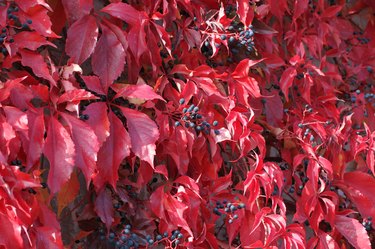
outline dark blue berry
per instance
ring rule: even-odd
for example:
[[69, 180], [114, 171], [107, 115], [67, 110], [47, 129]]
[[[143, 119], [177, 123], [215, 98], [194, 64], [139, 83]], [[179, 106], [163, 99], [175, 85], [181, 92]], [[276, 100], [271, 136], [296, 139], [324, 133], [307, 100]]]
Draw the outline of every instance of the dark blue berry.
[[213, 121], [212, 125], [215, 126], [219, 125], [218, 124], [218, 121], [216, 120], [214, 121]]
[[194, 105], [193, 103], [190, 107], [189, 105], [189, 109], [188, 107], [187, 112], [192, 112], [195, 106]]
[[115, 234], [114, 233], [110, 233], [109, 236], [110, 240], [111, 239], [115, 238]]
[[150, 234], [149, 236], [148, 234], [146, 237], [146, 240], [150, 240], [151, 238]]
[[245, 208], [245, 204], [244, 203], [240, 203], [238, 206], [239, 209], [244, 208]]
[[6, 27], [5, 29], [4, 27], [2, 30], [2, 33], [6, 33], [7, 31]]
[[199, 111], [199, 107], [194, 107], [193, 110], [194, 112], [198, 112]]
[[369, 73], [372, 73], [373, 71], [373, 70], [371, 66], [367, 66], [367, 68], [366, 68]]
[[231, 43], [235, 41], [235, 38], [233, 36], [229, 38], [229, 42], [231, 42]]
[[164, 237], [168, 237], [168, 232], [164, 232], [163, 235]]
[[220, 36], [221, 40], [226, 40], [227, 36], [226, 38], [226, 34], [225, 36], [224, 34]]
[[182, 239], [183, 238], [183, 234], [181, 233], [180, 232], [177, 236], [178, 239]]
[[177, 127], [181, 125], [182, 124], [178, 121], [175, 122], [175, 127]]
[[125, 242], [127, 239], [128, 238], [124, 235], [121, 235], [120, 239]]
[[179, 239], [178, 241], [177, 239], [174, 243], [177, 245], [180, 243]]
[[124, 230], [125, 235], [126, 234], [130, 234], [130, 230], [126, 228]]
[[32, 20], [29, 19], [25, 21], [29, 24], [32, 24]]
[[220, 131], [218, 130], [214, 130], [215, 135], [219, 135], [220, 133]]
[[190, 122], [189, 125], [192, 129], [193, 128], [195, 127], [195, 123]]
[[305, 126], [301, 123], [299, 123], [298, 126], [299, 128], [303, 128]]
[[154, 242], [154, 240], [153, 239], [149, 239], [148, 242], [148, 243], [152, 245]]
[[133, 246], [134, 245], [134, 241], [132, 240], [128, 240], [127, 244], [129, 245], [127, 246]]
[[163, 238], [162, 237], [161, 235], [157, 235], [156, 238], [157, 241], [159, 241]]
[[229, 224], [232, 224], [233, 222], [232, 218], [231, 220], [230, 218], [228, 221]]
[[186, 113], [187, 112], [187, 108], [183, 108], [183, 113]]
[[201, 131], [202, 129], [202, 127], [198, 125], [196, 128], [197, 131]]
[[207, 48], [209, 46], [209, 42], [207, 41], [206, 40], [204, 44]]
[[185, 103], [185, 99], [183, 98], [182, 97], [179, 101], [179, 102], [181, 105]]
[[236, 213], [234, 216], [233, 214], [233, 219], [237, 219], [238, 217], [238, 215]]

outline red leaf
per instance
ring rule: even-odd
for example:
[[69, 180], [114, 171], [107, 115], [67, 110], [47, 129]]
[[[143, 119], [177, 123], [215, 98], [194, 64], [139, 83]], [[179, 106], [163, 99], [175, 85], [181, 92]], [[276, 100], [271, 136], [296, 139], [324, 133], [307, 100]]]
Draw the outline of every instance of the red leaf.
[[148, 85], [145, 84], [141, 85], [127, 85], [123, 88], [117, 92], [116, 96], [113, 98], [117, 98], [122, 97], [129, 99], [130, 98], [134, 98], [138, 99], [147, 100], [159, 99], [164, 101], [164, 100], [160, 95], [156, 94], [152, 88]]
[[29, 142], [28, 147], [26, 152], [27, 156], [27, 169], [30, 169], [39, 159], [41, 155], [43, 149], [44, 141], [44, 135], [45, 129], [44, 118], [43, 114], [39, 114], [39, 115], [29, 112], [28, 115], [28, 121], [29, 131], [28, 129]]
[[245, 0], [239, 0], [238, 2], [237, 0], [238, 8], [237, 14], [239, 15], [240, 19], [245, 26], [249, 26], [251, 23], [254, 17], [254, 11], [252, 7], [250, 6], [249, 1]]
[[77, 20], [86, 15], [88, 15], [93, 7], [93, 0], [61, 0], [66, 14], [70, 23], [72, 23]]
[[84, 81], [86, 85], [90, 90], [95, 92], [99, 94], [106, 95], [106, 94], [103, 89], [100, 83], [100, 79], [96, 76], [81, 76], [81, 77]]
[[96, 19], [90, 15], [88, 15], [81, 18], [72, 24], [72, 26], [68, 29], [67, 36], [66, 45], [65, 49], [67, 54], [72, 58], [75, 63], [80, 64], [84, 62], [93, 52], [97, 41], [98, 33], [98, 28], [96, 23]]
[[129, 132], [131, 138], [132, 150], [140, 159], [145, 161], [149, 163], [153, 168], [154, 166], [153, 161], [156, 154], [155, 150], [156, 148], [155, 142], [159, 139], [159, 131], [157, 126], [146, 114], [127, 108], [120, 107], [123, 113], [127, 120], [127, 125]]
[[16, 131], [27, 131], [28, 129], [28, 121], [26, 113], [23, 112], [17, 108], [10, 106], [4, 106], [4, 111], [6, 115], [8, 124], [11, 124]]
[[98, 139], [100, 146], [101, 146], [110, 134], [110, 124], [107, 113], [107, 107], [105, 103], [100, 102], [96, 102], [89, 105], [83, 113], [88, 115], [89, 117], [90, 118], [86, 121], [94, 131]]
[[363, 249], [371, 249], [371, 245], [370, 240], [366, 231], [364, 227], [360, 224], [358, 220], [344, 216], [340, 215], [336, 215], [335, 220], [335, 226], [338, 231], [348, 240], [351, 245], [358, 249], [360, 248]]
[[41, 46], [45, 45], [49, 45], [56, 48], [56, 45], [50, 42], [48, 42], [44, 36], [42, 36], [36, 32], [35, 31], [29, 32], [23, 31], [25, 32], [20, 32], [14, 35], [13, 37], [14, 41], [15, 42], [10, 44], [12, 53], [13, 54], [17, 53], [18, 49], [22, 48], [26, 48], [34, 51]]
[[21, 55], [21, 61], [22, 65], [30, 67], [33, 71], [36, 76], [49, 80], [49, 81], [52, 85], [56, 86], [56, 82], [55, 81], [52, 77], [49, 70], [47, 65], [43, 57], [39, 53], [31, 51], [25, 50], [20, 50], [19, 52]]
[[348, 172], [344, 174], [344, 181], [345, 187], [349, 194], [350, 198], [354, 203], [363, 217], [371, 217], [375, 220], [375, 196], [373, 195], [373, 191], [375, 188], [375, 181], [373, 177], [365, 173], [357, 171], [352, 172]]
[[52, 194], [58, 192], [63, 184], [68, 181], [73, 170], [74, 165], [75, 147], [73, 142], [68, 132], [60, 123], [55, 117], [51, 117], [47, 133], [47, 136], [43, 150], [43, 152], [46, 156], [49, 161], [50, 165], [49, 173], [47, 182]]
[[114, 219], [114, 213], [112, 199], [111, 195], [105, 190], [107, 189], [102, 189], [98, 194], [95, 201], [95, 210], [101, 219], [101, 220], [106, 224], [108, 231]]
[[[4, 208], [2, 206], [0, 209], [0, 235], [1, 233], [0, 240], [0, 245], [6, 246], [4, 247], [7, 248], [16, 248], [14, 249], [20, 248], [20, 249], [24, 248], [23, 243], [23, 241], [21, 235], [21, 227], [16, 221], [11, 219], [12, 215], [4, 214], [2, 209]], [[14, 213], [12, 217], [16, 217]]]
[[108, 116], [110, 123], [110, 134], [100, 149], [98, 153], [98, 157], [97, 166], [99, 172], [94, 179], [94, 183], [97, 189], [101, 189], [108, 182], [116, 189], [116, 183], [118, 179], [118, 169], [121, 163], [130, 153], [131, 143], [129, 135], [122, 123], [114, 113], [110, 112]]
[[60, 232], [59, 232], [55, 229], [51, 227], [44, 226], [42, 227], [36, 227], [36, 239], [37, 237], [36, 243], [36, 247], [42, 249], [60, 249], [64, 248], [62, 241], [61, 234]]
[[87, 188], [89, 186], [92, 176], [96, 168], [97, 155], [99, 150], [99, 144], [98, 139], [92, 128], [84, 122], [72, 116], [66, 114], [62, 114], [64, 118], [69, 124], [72, 136], [73, 141], [75, 145], [76, 150], [75, 163], [76, 166], [81, 169], [86, 179]]
[[265, 107], [267, 122], [272, 126], [280, 126], [284, 114], [283, 111], [283, 104], [280, 97], [277, 92], [278, 91], [274, 91], [272, 92], [273, 96], [269, 96], [268, 98], [265, 98], [266, 102], [265, 103]]
[[50, 11], [52, 11], [52, 10], [48, 4], [43, 0], [30, 0], [26, 1], [22, 0], [15, 0], [15, 1], [20, 8], [24, 11], [26, 12], [31, 8], [38, 5], [42, 5], [43, 6]]
[[83, 89], [73, 89], [75, 90], [70, 90], [61, 95], [58, 100], [57, 103], [70, 102], [78, 102], [82, 100], [91, 100], [98, 99], [98, 97], [97, 97], [91, 93]]
[[103, 88], [106, 92], [108, 88], [119, 75], [120, 75], [124, 68], [125, 60], [125, 53], [124, 49], [122, 45], [115, 34], [109, 28], [102, 24], [102, 34], [98, 42], [92, 57], [92, 64], [93, 72], [100, 77]]
[[294, 78], [297, 74], [297, 72], [295, 68], [293, 67], [288, 67], [283, 73], [280, 80], [280, 85], [281, 89], [285, 96], [287, 102], [289, 99], [289, 95], [288, 97], [289, 89], [292, 85], [294, 80]]
[[331, 6], [326, 9], [321, 16], [321, 18], [331, 18], [341, 11], [341, 9], [344, 7], [340, 5], [333, 5], [335, 6]]
[[48, 15], [48, 10], [44, 7], [40, 5], [37, 6], [33, 7], [32, 9], [27, 12], [28, 16], [24, 18], [26, 19], [27, 18], [32, 20], [32, 24], [29, 24], [30, 28], [34, 29], [40, 34], [47, 37], [55, 38], [59, 38], [59, 36], [54, 33], [51, 28], [52, 24], [50, 19]]
[[136, 26], [140, 24], [142, 19], [148, 18], [146, 17], [148, 16], [144, 13], [139, 11], [130, 5], [125, 3], [113, 3], [108, 5], [104, 8], [101, 11], [109, 14], [114, 17], [118, 18], [128, 23], [128, 24], [132, 26]]

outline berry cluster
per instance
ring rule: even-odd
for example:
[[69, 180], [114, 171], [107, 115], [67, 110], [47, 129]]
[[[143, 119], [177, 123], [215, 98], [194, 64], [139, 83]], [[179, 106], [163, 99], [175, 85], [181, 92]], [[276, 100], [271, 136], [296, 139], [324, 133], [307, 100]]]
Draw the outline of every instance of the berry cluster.
[[238, 214], [235, 214], [236, 211], [241, 209], [245, 208], [245, 204], [243, 203], [231, 203], [224, 200], [223, 202], [219, 201], [216, 202], [216, 207], [213, 209], [213, 213], [219, 216], [221, 216], [223, 213], [219, 210], [223, 210], [225, 213], [229, 214], [229, 218], [230, 217], [228, 221], [229, 224], [233, 223], [234, 220], [238, 218]]
[[[231, 36], [228, 40], [231, 47], [231, 51], [233, 54], [237, 54], [241, 48], [245, 48], [247, 53], [253, 52], [255, 50], [254, 47], [255, 46], [254, 39], [254, 35], [253, 26], [251, 25], [249, 26], [244, 28], [240, 27], [239, 29], [240, 33], [239, 34], [235, 36]], [[228, 29], [230, 31], [235, 30], [235, 27], [231, 25]]]
[[4, 45], [5, 42], [12, 43], [14, 42], [14, 39], [10, 37], [8, 30], [9, 28], [10, 27], [18, 29], [28, 30], [29, 29], [29, 25], [32, 24], [32, 20], [28, 19], [25, 23], [21, 23], [19, 17], [15, 14], [20, 11], [19, 10], [18, 6], [14, 5], [10, 5], [7, 11], [8, 26], [1, 29], [0, 40], [0, 45], [2, 46], [0, 50], [1, 52], [4, 56], [8, 55], [8, 51]]
[[[114, 248], [126, 249], [135, 248], [139, 248], [141, 239], [137, 234], [131, 232], [131, 225], [127, 224], [118, 234], [114, 232], [110, 232], [108, 235], [108, 242], [113, 245], [116, 247]], [[104, 241], [106, 238], [105, 233], [103, 229], [99, 229], [99, 236], [100, 240]]]
[[[187, 128], [192, 128], [193, 130], [194, 128], [197, 133], [204, 132], [205, 134], [209, 134], [212, 127], [216, 127], [218, 125], [218, 121], [214, 120], [212, 124], [208, 123], [207, 121], [203, 120], [203, 116], [199, 113], [199, 107], [194, 105], [195, 104], [191, 104], [188, 108], [185, 104], [185, 106], [182, 110], [182, 115], [180, 119], [181, 120], [175, 121], [175, 127], [183, 125]], [[182, 97], [179, 101], [180, 105], [184, 105], [186, 100]], [[214, 129], [214, 133], [219, 136], [220, 132], [221, 131]]]

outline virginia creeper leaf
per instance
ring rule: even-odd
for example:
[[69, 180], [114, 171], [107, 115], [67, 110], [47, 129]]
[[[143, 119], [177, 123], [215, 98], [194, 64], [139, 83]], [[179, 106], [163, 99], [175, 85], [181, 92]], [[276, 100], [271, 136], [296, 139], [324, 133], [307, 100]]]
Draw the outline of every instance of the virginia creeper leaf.
[[132, 150], [140, 159], [145, 161], [149, 163], [154, 168], [154, 157], [156, 154], [155, 150], [156, 148], [155, 142], [159, 139], [159, 131], [157, 125], [145, 114], [135, 110], [121, 107], [122, 112], [126, 118], [129, 132], [131, 138]]
[[59, 191], [62, 185], [68, 181], [73, 170], [74, 164], [75, 150], [75, 146], [68, 132], [62, 125], [55, 117], [51, 117], [49, 123], [47, 132], [47, 136], [43, 150], [43, 152], [47, 158], [49, 162], [50, 166], [47, 183], [53, 195], [54, 194]]
[[66, 45], [65, 49], [67, 54], [73, 59], [74, 63], [81, 64], [91, 55], [94, 50], [97, 41], [98, 33], [98, 29], [95, 18], [91, 15], [88, 15], [81, 18], [72, 24], [68, 30], [67, 35]]

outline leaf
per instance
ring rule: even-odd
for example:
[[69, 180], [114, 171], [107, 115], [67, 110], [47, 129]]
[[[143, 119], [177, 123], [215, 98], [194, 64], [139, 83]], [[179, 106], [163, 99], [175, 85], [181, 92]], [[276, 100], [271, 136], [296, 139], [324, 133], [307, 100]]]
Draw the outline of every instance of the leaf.
[[57, 215], [60, 216], [63, 209], [69, 204], [77, 197], [79, 192], [80, 186], [77, 175], [76, 173], [73, 173], [70, 178], [68, 182], [66, 182], [58, 193], [57, 196]]
[[29, 142], [26, 155], [27, 155], [27, 161], [26, 168], [29, 169], [36, 163], [37, 163], [42, 153], [43, 148], [44, 144], [44, 135], [45, 129], [44, 118], [43, 114], [37, 114], [30, 112], [28, 114], [28, 123], [29, 131], [28, 129]]
[[321, 18], [331, 18], [335, 16], [336, 14], [340, 12], [343, 7], [344, 6], [338, 5], [333, 5], [335, 6], [331, 6], [324, 10], [324, 11], [321, 16]]
[[81, 18], [72, 24], [69, 28], [67, 34], [66, 46], [65, 49], [67, 54], [73, 59], [74, 63], [81, 64], [93, 53], [95, 46], [97, 42], [98, 32], [98, 28], [96, 23], [96, 19], [91, 15], [88, 15]]
[[2, 206], [0, 210], [0, 235], [1, 233], [0, 240], [0, 246], [5, 246], [5, 248], [11, 248], [20, 249], [24, 248], [23, 244], [23, 240], [21, 236], [21, 227], [16, 221], [11, 219], [12, 216], [8, 215], [9, 214], [4, 214], [2, 210]]
[[269, 95], [269, 97], [263, 99], [266, 101], [265, 104], [266, 118], [268, 123], [272, 126], [280, 127], [284, 114], [283, 109], [283, 104], [280, 97], [277, 92], [278, 91], [272, 91], [273, 95]]
[[95, 210], [100, 218], [101, 218], [102, 222], [105, 223], [108, 230], [110, 229], [110, 227], [114, 220], [114, 213], [112, 199], [111, 195], [105, 190], [107, 189], [102, 189], [98, 194], [95, 201]]
[[15, 42], [11, 44], [11, 52], [15, 54], [21, 47], [21, 49], [26, 48], [34, 51], [40, 47], [46, 45], [53, 46], [51, 47], [57, 48], [55, 44], [52, 43], [47, 41], [45, 37], [41, 35], [34, 31], [29, 32], [25, 31], [17, 33], [13, 36], [14, 41]]
[[348, 240], [351, 245], [358, 249], [371, 249], [371, 245], [369, 237], [364, 227], [360, 224], [358, 220], [341, 215], [336, 215], [335, 220], [335, 226], [338, 231]]
[[289, 95], [289, 89], [292, 85], [294, 80], [294, 78], [297, 74], [297, 72], [295, 68], [293, 67], [288, 67], [283, 73], [280, 80], [280, 85], [281, 89], [285, 96], [287, 103], [289, 99], [288, 93]]
[[66, 14], [70, 23], [72, 23], [77, 20], [86, 15], [88, 15], [93, 8], [93, 0], [61, 0], [62, 3]]
[[357, 171], [352, 172], [348, 172], [344, 174], [344, 183], [349, 194], [350, 198], [356, 206], [363, 217], [371, 217], [375, 220], [375, 196], [373, 195], [373, 191], [375, 188], [375, 181], [373, 177], [365, 173]]
[[30, 0], [26, 1], [22, 0], [15, 0], [16, 3], [22, 10], [26, 12], [31, 8], [38, 5], [41, 5], [50, 11], [52, 11], [52, 10], [48, 4], [43, 0]]
[[97, 137], [94, 131], [89, 125], [82, 121], [72, 116], [66, 114], [62, 114], [65, 120], [68, 122], [71, 133], [72, 139], [75, 145], [76, 150], [75, 163], [76, 166], [81, 169], [85, 177], [86, 181], [87, 188], [89, 187], [92, 177], [96, 169], [97, 156], [99, 149], [99, 142]]
[[156, 154], [156, 147], [155, 143], [159, 137], [159, 131], [157, 125], [145, 114], [128, 108], [120, 107], [121, 110], [126, 118], [132, 146], [132, 150], [136, 156], [143, 160], [147, 162], [154, 168], [154, 157]]
[[74, 165], [75, 147], [73, 142], [68, 132], [60, 123], [55, 117], [51, 117], [48, 128], [46, 141], [43, 150], [43, 152], [49, 161], [50, 166], [47, 183], [52, 194], [57, 193], [60, 189], [62, 185], [68, 181], [73, 170]]
[[82, 100], [94, 100], [99, 98], [97, 97], [91, 93], [83, 89], [73, 89], [75, 90], [70, 90], [65, 92], [65, 93], [60, 96], [57, 102], [59, 104], [65, 102], [76, 102], [76, 103]]
[[63, 244], [61, 236], [61, 233], [59, 232], [55, 229], [51, 227], [45, 226], [41, 227], [36, 227], [36, 238], [37, 238], [36, 242], [36, 246], [37, 248], [46, 249], [59, 249], [63, 248]]
[[100, 83], [100, 79], [96, 76], [81, 76], [81, 77], [85, 83], [89, 90], [93, 91], [99, 94], [106, 95], [106, 94], [103, 89]]
[[118, 170], [121, 163], [126, 157], [130, 155], [131, 142], [130, 137], [128, 133], [124, 127], [121, 121], [113, 112], [108, 113], [108, 118], [110, 122], [110, 134], [98, 152], [98, 156], [97, 167], [99, 171], [94, 180], [95, 187], [99, 189], [103, 188], [107, 182], [116, 188], [116, 183], [118, 179]]
[[82, 113], [89, 116], [89, 119], [85, 122], [92, 128], [95, 133], [97, 137], [99, 142], [99, 146], [101, 146], [110, 134], [110, 122], [108, 118], [107, 111], [107, 106], [105, 103], [99, 102], [95, 102], [97, 103], [93, 103], [86, 107], [86, 110]]
[[146, 52], [148, 48], [146, 40], [146, 36], [145, 27], [148, 22], [148, 17], [145, 12], [140, 12], [130, 5], [125, 3], [113, 3], [100, 10], [122, 20], [129, 24], [131, 28], [128, 34], [128, 39], [129, 47], [133, 54], [135, 58], [136, 63], [139, 64], [139, 60], [142, 54]]
[[29, 24], [29, 25], [31, 29], [35, 29], [38, 33], [46, 37], [56, 38], [60, 37], [54, 33], [51, 28], [52, 24], [50, 19], [48, 15], [48, 11], [44, 6], [38, 5], [31, 8], [33, 9], [27, 12], [28, 16], [26, 18], [32, 20], [32, 24]]
[[22, 49], [19, 52], [22, 58], [21, 57], [21, 62], [23, 66], [27, 66], [31, 68], [36, 76], [46, 79], [54, 86], [57, 86], [55, 81], [52, 77], [47, 65], [43, 58], [39, 53]]
[[148, 85], [144, 84], [142, 85], [127, 85], [117, 92], [116, 96], [113, 98], [125, 97], [123, 98], [129, 99], [134, 98], [144, 100], [150, 100], [159, 99], [165, 101], [160, 95], [156, 94], [152, 88]]
[[112, 16], [120, 19], [132, 26], [136, 26], [140, 24], [141, 20], [147, 18], [147, 17], [144, 13], [140, 12], [136, 9], [130, 5], [125, 3], [112, 3], [103, 8], [101, 11], [109, 14]]
[[120, 75], [124, 68], [125, 60], [125, 53], [124, 49], [122, 45], [116, 36], [109, 28], [102, 24], [102, 34], [98, 42], [92, 57], [92, 68], [94, 73], [100, 77], [103, 89], [107, 93], [108, 88], [119, 75]]
[[278, 32], [263, 22], [257, 19], [254, 19], [252, 23], [254, 32], [259, 34], [268, 35], [277, 34]]

